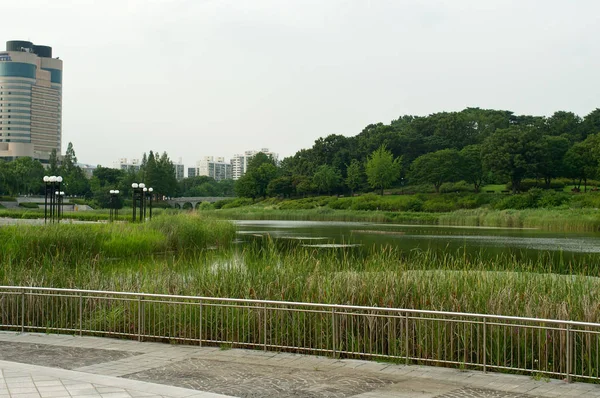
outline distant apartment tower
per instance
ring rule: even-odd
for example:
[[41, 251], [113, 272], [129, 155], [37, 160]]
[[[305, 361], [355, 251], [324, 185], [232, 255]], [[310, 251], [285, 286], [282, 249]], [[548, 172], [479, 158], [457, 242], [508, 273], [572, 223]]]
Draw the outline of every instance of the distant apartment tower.
[[270, 152], [268, 148], [262, 148], [261, 150], [257, 151], [254, 150], [246, 151], [242, 154], [237, 154], [232, 158], [231, 163], [232, 167], [233, 179], [236, 180], [242, 177], [246, 172], [251, 159], [257, 154], [261, 152], [272, 157], [276, 162], [278, 159], [278, 154]]
[[11, 160], [20, 157], [31, 157], [47, 163], [52, 150], [56, 150], [57, 154], [61, 154], [62, 124], [62, 79], [63, 61], [57, 58], [52, 58], [52, 47], [36, 45], [28, 41], [7, 41], [5, 52], [0, 52], [0, 158]]
[[180, 158], [179, 162], [173, 164], [175, 171], [175, 176], [177, 181], [183, 180], [184, 176], [184, 172], [185, 168]]
[[215, 158], [211, 156], [206, 156], [197, 162], [196, 168], [188, 168], [188, 177], [206, 176], [211, 177], [218, 181], [226, 179], [232, 179], [232, 167], [230, 163], [227, 163], [223, 157], [219, 157]]
[[112, 168], [117, 169], [128, 171], [131, 170], [136, 172], [140, 171], [141, 163], [139, 159], [133, 159], [129, 160], [126, 158], [120, 158], [118, 161], [114, 162]]

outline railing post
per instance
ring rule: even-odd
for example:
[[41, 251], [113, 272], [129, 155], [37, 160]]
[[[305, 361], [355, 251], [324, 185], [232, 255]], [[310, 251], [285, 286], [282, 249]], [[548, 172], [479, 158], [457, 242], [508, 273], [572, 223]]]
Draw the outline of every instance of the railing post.
[[138, 295], [138, 341], [140, 342], [142, 341], [143, 325], [143, 304], [142, 297]]
[[203, 304], [201, 300], [200, 299], [199, 308], [199, 346], [202, 347], [203, 331]]
[[82, 329], [83, 311], [83, 302], [82, 295], [80, 292], [79, 297], [79, 335], [82, 336]]
[[571, 328], [570, 324], [567, 324], [566, 335], [566, 359], [567, 363], [566, 364], [566, 379], [567, 383], [571, 383], [571, 372], [572, 374], [571, 366], [572, 362], [571, 341]]
[[22, 289], [21, 292], [21, 333], [24, 333], [25, 321], [25, 289]]
[[267, 349], [267, 305], [268, 304], [264, 303], [263, 314], [263, 348], [265, 352]]
[[484, 373], [487, 373], [487, 353], [486, 349], [487, 335], [487, 318], [483, 316], [483, 369]]
[[336, 343], [337, 339], [336, 332], [336, 315], [335, 308], [332, 308], [331, 315], [332, 313], [332, 346], [333, 356], [335, 359], [336, 355]]
[[409, 363], [409, 323], [408, 312], [406, 312], [405, 315], [405, 328], [404, 326], [405, 332], [405, 356], [406, 354], [405, 364], [408, 365]]

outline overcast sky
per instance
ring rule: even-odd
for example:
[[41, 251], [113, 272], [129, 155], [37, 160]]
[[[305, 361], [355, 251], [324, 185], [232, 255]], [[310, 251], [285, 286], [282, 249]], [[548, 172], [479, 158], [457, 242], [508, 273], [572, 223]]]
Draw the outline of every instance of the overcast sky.
[[143, 151], [166, 151], [175, 162], [181, 157], [187, 168], [206, 155], [230, 157], [236, 153], [267, 147], [284, 157], [311, 146], [316, 138], [333, 134], [356, 135], [369, 123], [388, 122], [404, 114], [425, 115], [442, 111], [457, 111], [467, 107], [506, 109], [522, 114], [550, 115], [557, 110], [568, 110], [584, 116], [599, 106], [600, 90], [600, 0], [421, 0], [369, 1], [351, 0], [71, 0], [21, 0], [0, 2], [0, 41], [23, 39], [53, 47], [54, 54], [64, 61], [63, 90], [63, 151], [71, 140], [80, 162], [108, 165], [120, 157], [140, 158]]

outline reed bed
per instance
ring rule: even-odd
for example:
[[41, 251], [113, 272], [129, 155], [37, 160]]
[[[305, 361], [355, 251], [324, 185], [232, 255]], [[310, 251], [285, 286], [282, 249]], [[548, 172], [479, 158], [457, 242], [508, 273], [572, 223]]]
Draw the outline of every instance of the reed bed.
[[[440, 254], [427, 251], [402, 252], [393, 248], [362, 250], [305, 248], [288, 242], [284, 244], [261, 237], [245, 247], [227, 246], [235, 235], [231, 224], [190, 214], [160, 218], [145, 225], [114, 225], [42, 227], [13, 227], [0, 229], [1, 254], [0, 285], [37, 286], [214, 297], [224, 297], [433, 310], [600, 322], [600, 296], [592, 293], [600, 290], [599, 266], [594, 256], [565, 260], [548, 254], [531, 261], [507, 254], [491, 258], [483, 253], [468, 255], [465, 250]], [[137, 301], [122, 302], [90, 298], [81, 303], [43, 302], [33, 296], [28, 300], [26, 319], [53, 330], [60, 322], [83, 323], [84, 328], [122, 335], [141, 329], [148, 337], [163, 336], [188, 342], [200, 334], [209, 343], [222, 344], [232, 341], [244, 341], [247, 347], [258, 347], [266, 341], [274, 346], [317, 346], [327, 353], [334, 339], [330, 315], [293, 314], [206, 306], [201, 314], [197, 306], [163, 303], [149, 303], [141, 310]], [[488, 346], [488, 364], [502, 366], [517, 361], [527, 368], [562, 372], [565, 366], [562, 354], [565, 348], [565, 338], [558, 332], [547, 335], [520, 335], [508, 325], [489, 329], [484, 345]], [[335, 324], [338, 351], [363, 352], [382, 357], [401, 357], [406, 356], [403, 323], [347, 315]], [[467, 342], [482, 341], [481, 330], [453, 328], [445, 324], [413, 320], [410, 327], [411, 355], [433, 360], [443, 354], [457, 363], [478, 362], [483, 352]], [[597, 342], [591, 343], [582, 338], [574, 343], [577, 350], [594, 353], [575, 360], [575, 369], [598, 372], [598, 362], [589, 362], [599, 354]], [[16, 311], [2, 310], [2, 324], [9, 324]], [[20, 298], [13, 303], [7, 300], [2, 305], [17, 309]], [[530, 347], [544, 355], [534, 357], [523, 347]], [[143, 310], [142, 325], [135, 327], [139, 312]], [[78, 318], [79, 305], [85, 310], [85, 316]]]
[[398, 223], [455, 226], [476, 226], [499, 227], [534, 228], [551, 231], [578, 232], [595, 232], [600, 231], [600, 212], [596, 209], [589, 208], [581, 209], [536, 209], [514, 210], [494, 210], [486, 208], [467, 210], [459, 210], [443, 213], [415, 212], [364, 211], [360, 210], [336, 210], [328, 208], [323, 208], [299, 210], [283, 210], [250, 206], [241, 208], [212, 210], [205, 210], [201, 212], [219, 218], [249, 220], [289, 220], [332, 221], [351, 221], [385, 223]]
[[13, 264], [17, 266], [35, 266], [45, 264], [56, 266], [67, 266], [81, 264], [100, 264], [124, 259], [129, 261], [176, 252], [180, 257], [209, 247], [227, 247], [235, 236], [235, 228], [231, 223], [196, 215], [179, 214], [159, 216], [149, 222], [141, 224], [125, 223], [71, 224], [50, 224], [42, 226], [22, 225], [7, 226], [0, 228], [0, 261], [6, 266]]
[[[66, 247], [84, 250], [102, 248], [101, 243], [86, 243], [74, 238], [70, 244], [54, 248], [59, 255], [44, 255], [40, 258], [2, 254], [3, 266], [0, 270], [0, 284], [55, 287], [259, 299], [467, 312], [600, 322], [600, 297], [591, 293], [600, 289], [599, 266], [592, 256], [578, 260], [557, 260], [549, 255], [533, 260], [523, 260], [513, 256], [488, 257], [482, 254], [469, 256], [462, 252], [439, 255], [427, 251], [402, 253], [392, 248], [365, 254], [341, 249], [280, 248], [276, 244], [265, 242], [241, 249], [191, 251], [187, 253], [171, 252], [167, 255], [141, 257], [140, 252], [144, 247], [162, 250], [175, 247], [180, 243], [165, 245], [163, 235], [154, 232], [147, 234], [145, 241], [119, 253], [129, 253], [130, 257], [125, 259], [110, 258], [103, 252], [93, 259], [63, 254]], [[106, 242], [96, 236], [95, 242]], [[33, 244], [27, 250], [36, 250]]]

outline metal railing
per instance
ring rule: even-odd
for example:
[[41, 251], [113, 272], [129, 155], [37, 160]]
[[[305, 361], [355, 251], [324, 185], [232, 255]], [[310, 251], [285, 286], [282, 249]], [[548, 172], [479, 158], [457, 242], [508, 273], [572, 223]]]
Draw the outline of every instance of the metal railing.
[[353, 358], [375, 358], [410, 364], [424, 364], [532, 374], [570, 379], [597, 379], [600, 375], [600, 324], [557, 320], [434, 311], [289, 302], [65, 289], [0, 286], [0, 330], [66, 333], [83, 335], [120, 336], [140, 340], [171, 340], [193, 344], [301, 352]]

